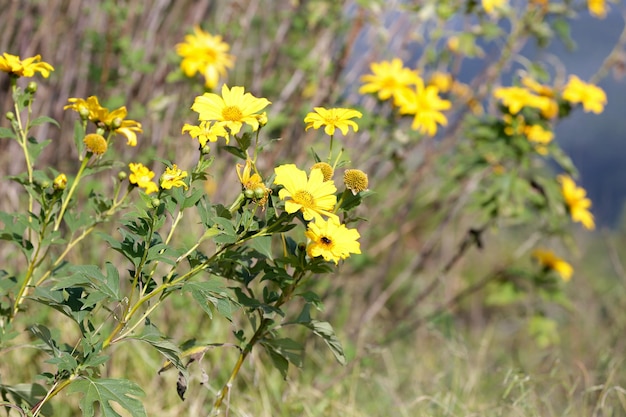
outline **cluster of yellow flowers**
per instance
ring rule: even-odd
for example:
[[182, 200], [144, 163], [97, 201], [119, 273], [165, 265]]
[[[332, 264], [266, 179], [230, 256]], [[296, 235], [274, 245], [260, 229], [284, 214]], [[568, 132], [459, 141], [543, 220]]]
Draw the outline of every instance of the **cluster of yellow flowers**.
[[[590, 14], [595, 17], [602, 19], [606, 17], [607, 9], [606, 0], [587, 0], [587, 7]], [[482, 6], [486, 13], [491, 15], [496, 13], [496, 11], [504, 9], [508, 4], [508, 0], [481, 0]], [[531, 0], [529, 4], [547, 6], [550, 0]]]
[[415, 116], [411, 128], [429, 136], [433, 136], [437, 133], [438, 125], [446, 126], [448, 121], [442, 112], [451, 108], [451, 102], [440, 97], [440, 88], [433, 84], [427, 85], [417, 71], [406, 68], [400, 59], [396, 58], [390, 61], [373, 62], [370, 67], [372, 74], [364, 75], [361, 79], [364, 83], [358, 91], [362, 94], [375, 93], [380, 100], [386, 100], [393, 99], [392, 104], [399, 108], [400, 114]]

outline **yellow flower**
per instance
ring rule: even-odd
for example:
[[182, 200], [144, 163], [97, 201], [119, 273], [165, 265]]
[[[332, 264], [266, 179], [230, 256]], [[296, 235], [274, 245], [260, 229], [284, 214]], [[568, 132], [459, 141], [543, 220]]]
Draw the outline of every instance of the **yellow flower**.
[[607, 8], [605, 0], [587, 0], [588, 9], [591, 15], [598, 18], [602, 19], [606, 17]]
[[125, 120], [127, 113], [127, 108], [123, 106], [111, 112], [106, 108], [101, 106], [96, 96], [89, 96], [86, 100], [81, 98], [68, 98], [69, 105], [64, 106], [64, 110], [71, 109], [79, 113], [83, 119], [88, 119], [96, 124], [97, 126], [105, 128], [114, 133], [122, 135], [126, 137], [128, 146], [137, 146], [137, 137], [136, 133], [141, 133], [143, 132], [141, 123], [131, 120]]
[[103, 136], [98, 134], [87, 134], [83, 140], [83, 141], [86, 146], [87, 151], [92, 153], [96, 155], [101, 155], [105, 153], [108, 147], [107, 142]]
[[504, 106], [507, 107], [509, 112], [514, 115], [520, 112], [522, 108], [526, 106], [536, 108], [543, 112], [551, 111], [553, 100], [548, 97], [540, 96], [534, 94], [525, 88], [514, 86], [510, 87], [499, 87], [494, 90], [493, 96], [501, 101]]
[[321, 256], [327, 261], [333, 261], [337, 264], [340, 259], [346, 259], [351, 253], [360, 254], [360, 243], [356, 240], [361, 236], [356, 229], [349, 229], [344, 225], [333, 219], [328, 220], [317, 220], [308, 224], [308, 229], [305, 233], [306, 237], [311, 241], [307, 247], [307, 252], [309, 256], [313, 258]]
[[556, 271], [561, 277], [566, 283], [570, 280], [574, 270], [572, 266], [567, 262], [555, 255], [552, 251], [542, 249], [538, 249], [533, 251], [532, 255], [541, 265], [547, 269]]
[[66, 188], [67, 184], [67, 178], [66, 174], [62, 173], [61, 173], [54, 179], [53, 184], [53, 188], [56, 190], [63, 190]]
[[356, 169], [347, 169], [344, 174], [344, 183], [347, 189], [348, 189], [355, 195], [362, 191], [368, 190], [368, 176], [363, 171]]
[[80, 114], [82, 118], [87, 119], [95, 123], [97, 123], [104, 119], [109, 114], [108, 110], [100, 105], [97, 96], [89, 96], [86, 100], [81, 98], [68, 98], [69, 105], [64, 106], [64, 110], [71, 109]]
[[225, 138], [227, 145], [229, 141], [229, 135], [225, 128], [221, 125], [214, 123], [213, 125], [208, 121], [201, 121], [198, 126], [195, 125], [185, 124], [182, 129], [182, 133], [188, 132], [191, 137], [198, 140], [200, 147], [204, 147], [208, 141], [215, 142], [221, 137]]
[[19, 56], [12, 55], [4, 52], [0, 58], [0, 70], [19, 77], [33, 77], [37, 71], [45, 78], [49, 77], [51, 71], [55, 69], [48, 63], [41, 61], [41, 56], [39, 55], [22, 60]]
[[495, 10], [497, 8], [502, 8], [507, 2], [507, 0], [482, 0], [482, 5], [484, 9], [488, 14], [492, 14]]
[[244, 87], [239, 87], [235, 86], [230, 89], [224, 84], [222, 87], [222, 96], [212, 93], [206, 93], [201, 96], [196, 97], [191, 108], [198, 113], [200, 121], [214, 121], [219, 125], [229, 129], [230, 133], [234, 135], [238, 133], [244, 123], [250, 125], [255, 132], [259, 127], [259, 112], [265, 108], [271, 102], [264, 98], [258, 98], [249, 93], [244, 93]]
[[584, 227], [590, 230], [595, 229], [594, 216], [589, 210], [592, 204], [590, 199], [586, 198], [586, 192], [582, 187], [577, 187], [572, 178], [566, 175], [559, 175], [558, 179], [562, 187], [562, 194], [573, 221], [582, 223]]
[[320, 220], [322, 215], [338, 221], [338, 216], [331, 212], [334, 209], [337, 199], [334, 193], [337, 191], [333, 181], [324, 181], [323, 172], [319, 169], [313, 169], [308, 180], [306, 172], [299, 169], [293, 164], [286, 164], [275, 168], [275, 175], [274, 183], [283, 187], [279, 192], [280, 199], [284, 200], [289, 197], [290, 199], [285, 201], [285, 210], [289, 213], [302, 212], [304, 219], [308, 221], [313, 219]]
[[347, 135], [347, 134], [351, 126], [356, 133], [358, 131], [358, 127], [357, 123], [349, 119], [362, 117], [362, 113], [356, 110], [344, 108], [332, 108], [328, 109], [321, 107], [314, 107], [315, 112], [311, 112], [306, 115], [304, 122], [307, 123], [305, 130], [311, 128], [318, 129], [325, 124], [324, 132], [330, 136], [334, 135], [335, 129], [340, 129], [343, 135]]
[[575, 104], [578, 103], [582, 103], [585, 112], [593, 112], [597, 114], [601, 113], [607, 101], [606, 93], [600, 88], [592, 84], [588, 84], [582, 81], [576, 75], [571, 75], [563, 92], [563, 99]]
[[536, 143], [536, 150], [539, 154], [543, 155], [547, 155], [548, 152], [546, 146], [553, 140], [554, 136], [553, 132], [545, 129], [539, 125], [525, 125], [524, 128], [524, 132], [530, 142]]
[[323, 175], [324, 181], [328, 181], [331, 180], [334, 174], [334, 170], [332, 166], [329, 164], [325, 162], [319, 162], [314, 164], [311, 168], [311, 170], [315, 169], [319, 169], [322, 171]]
[[447, 73], [437, 71], [432, 74], [428, 84], [435, 86], [439, 89], [440, 92], [445, 93], [451, 91], [454, 82], [452, 76]]
[[414, 89], [408, 90], [404, 90], [399, 94], [398, 99], [401, 114], [407, 114], [414, 115], [414, 119], [411, 128], [433, 137], [437, 131], [438, 125], [447, 126], [447, 119], [441, 111], [450, 109], [451, 105], [450, 101], [439, 98], [439, 89], [435, 86], [429, 86], [425, 87], [421, 78]]
[[137, 185], [139, 187], [144, 189], [146, 194], [159, 191], [158, 185], [151, 180], [156, 174], [140, 163], [130, 163], [129, 166], [131, 173], [129, 179], [130, 183]]
[[448, 39], [447, 44], [447, 46], [450, 51], [454, 53], [456, 53], [459, 51], [460, 41], [458, 36], [452, 36]]
[[185, 42], [180, 44], [176, 45], [176, 50], [179, 56], [183, 57], [180, 66], [186, 76], [191, 77], [200, 72], [205, 77], [205, 86], [212, 89], [216, 87], [220, 77], [225, 77], [227, 72], [227, 68], [233, 68], [234, 57], [228, 54], [229, 46], [226, 42], [222, 42], [222, 36], [214, 36], [195, 26], [193, 34], [185, 35]]
[[184, 181], [182, 180], [188, 176], [187, 171], [183, 171], [178, 168], [176, 164], [173, 164], [171, 168], [170, 167], [166, 168], [165, 172], [161, 175], [160, 182], [161, 188], [166, 189], [170, 189], [173, 187], [183, 187], [185, 190], [189, 188]]
[[361, 81], [366, 83], [359, 88], [359, 94], [377, 93], [379, 100], [386, 100], [395, 97], [399, 90], [407, 88], [416, 83], [419, 78], [418, 72], [404, 67], [402, 62], [399, 58], [395, 58], [390, 61], [373, 62], [370, 66], [372, 74], [368, 74], [361, 77]]
[[117, 134], [121, 134], [127, 138], [127, 145], [135, 147], [137, 144], [137, 139], [136, 132], [141, 133], [143, 132], [141, 123], [131, 120], [125, 120], [127, 114], [127, 110], [125, 106], [123, 106], [105, 115], [101, 120], [106, 126], [110, 130]]
[[521, 84], [525, 87], [532, 92], [541, 96], [550, 97], [554, 97], [554, 92], [552, 88], [548, 86], [540, 84], [535, 80], [527, 76], [521, 77]]
[[236, 165], [237, 174], [244, 190], [244, 195], [248, 198], [255, 200], [259, 204], [264, 205], [266, 202], [271, 190], [265, 186], [261, 177], [257, 172], [252, 173], [253, 169], [255, 172], [257, 167], [253, 167], [253, 162], [247, 158], [245, 166], [240, 164]]

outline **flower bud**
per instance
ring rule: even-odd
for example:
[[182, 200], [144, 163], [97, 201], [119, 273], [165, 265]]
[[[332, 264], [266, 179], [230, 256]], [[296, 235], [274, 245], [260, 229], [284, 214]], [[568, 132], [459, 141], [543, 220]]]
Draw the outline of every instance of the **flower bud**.
[[253, 192], [253, 195], [255, 199], [259, 200], [264, 198], [266, 194], [265, 187], [263, 186], [258, 186], [260, 187], [256, 187]]
[[206, 145], [202, 147], [201, 151], [202, 155], [208, 155], [210, 152], [210, 147], [207, 145]]
[[50, 181], [46, 180], [41, 183], [41, 188], [45, 189], [49, 187], [50, 187], [51, 184]]
[[32, 82], [29, 82], [25, 90], [27, 93], [31, 94], [35, 94], [37, 90], [38, 86], [36, 82], [34, 81], [30, 81]]
[[150, 202], [152, 208], [158, 208], [161, 204], [161, 203], [160, 199], [156, 198], [152, 198]]
[[67, 178], [65, 174], [61, 173], [54, 179], [53, 184], [53, 188], [56, 190], [63, 190], [66, 188], [67, 184]]
[[10, 111], [6, 113], [5, 116], [7, 120], [11, 121], [15, 120], [15, 114], [12, 112]]
[[121, 127], [123, 121], [124, 120], [118, 117], [117, 117], [113, 119], [113, 120], [110, 127], [114, 130], [115, 130]]
[[89, 109], [83, 105], [79, 105], [78, 112], [82, 120], [87, 120], [90, 114]]
[[119, 181], [122, 181], [126, 179], [127, 177], [127, 173], [123, 171], [119, 171], [117, 175]]
[[244, 192], [244, 196], [248, 199], [253, 199], [255, 195], [255, 192], [253, 190], [249, 189], [245, 189]]

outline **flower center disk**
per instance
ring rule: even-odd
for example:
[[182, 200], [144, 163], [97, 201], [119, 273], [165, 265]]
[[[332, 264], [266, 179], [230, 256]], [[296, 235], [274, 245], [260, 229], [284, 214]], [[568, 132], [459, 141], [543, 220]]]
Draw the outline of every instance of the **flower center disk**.
[[293, 200], [299, 204], [306, 208], [311, 208], [315, 207], [315, 200], [313, 196], [308, 191], [302, 190], [298, 190], [293, 197]]
[[241, 120], [243, 115], [241, 111], [238, 107], [234, 106], [227, 106], [229, 107], [225, 107], [222, 111], [222, 116], [225, 121], [239, 121]]

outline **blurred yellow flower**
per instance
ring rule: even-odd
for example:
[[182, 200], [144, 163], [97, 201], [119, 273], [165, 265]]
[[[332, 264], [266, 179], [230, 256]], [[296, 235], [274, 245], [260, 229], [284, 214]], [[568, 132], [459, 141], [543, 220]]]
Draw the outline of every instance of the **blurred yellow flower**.
[[440, 98], [438, 87], [432, 85], [425, 87], [423, 82], [420, 78], [414, 89], [407, 89], [402, 91], [398, 97], [398, 103], [400, 107], [400, 113], [405, 114], [414, 115], [414, 119], [412, 124], [412, 128], [430, 136], [434, 136], [438, 130], [438, 125], [447, 126], [447, 118], [441, 111], [449, 110], [451, 106], [451, 102]]
[[318, 129], [322, 126], [325, 126], [324, 132], [330, 136], [334, 135], [336, 129], [340, 129], [343, 135], [347, 135], [347, 134], [351, 126], [356, 133], [358, 131], [358, 127], [357, 123], [350, 119], [355, 118], [362, 118], [362, 113], [356, 110], [344, 108], [332, 108], [328, 109], [321, 107], [315, 107], [313, 112], [308, 113], [303, 121], [306, 123], [305, 131], [311, 128]]
[[549, 97], [539, 96], [534, 94], [526, 88], [514, 86], [510, 87], [499, 87], [494, 90], [493, 95], [496, 99], [499, 99], [505, 107], [507, 107], [509, 112], [514, 115], [520, 112], [522, 108], [527, 106], [539, 109], [539, 110], [548, 112], [552, 107], [553, 100]]
[[605, 0], [587, 0], [588, 9], [591, 15], [598, 18], [602, 19], [606, 17], [607, 7]]
[[361, 254], [360, 244], [357, 240], [361, 236], [356, 229], [349, 229], [344, 225], [333, 219], [328, 220], [317, 220], [308, 224], [308, 230], [304, 233], [310, 241], [307, 247], [307, 252], [309, 256], [313, 258], [321, 256], [327, 261], [333, 261], [336, 265], [339, 260], [348, 258], [351, 253], [356, 254]]
[[38, 71], [44, 78], [48, 78], [50, 74], [54, 69], [51, 65], [45, 62], [41, 61], [41, 56], [39, 55], [22, 60], [19, 56], [12, 55], [5, 52], [0, 57], [0, 71], [6, 72], [20, 77], [33, 77]]
[[290, 199], [285, 201], [285, 210], [289, 213], [302, 212], [304, 219], [308, 221], [314, 219], [321, 220], [323, 215], [338, 221], [338, 216], [332, 212], [337, 201], [335, 194], [337, 190], [332, 180], [328, 181], [324, 181], [323, 173], [321, 169], [313, 169], [308, 179], [306, 172], [299, 169], [293, 164], [285, 164], [275, 168], [275, 175], [274, 183], [283, 187], [279, 192], [279, 197], [281, 200]]
[[129, 176], [129, 182], [138, 186], [139, 187], [144, 189], [146, 194], [149, 194], [153, 192], [157, 192], [159, 189], [158, 185], [151, 180], [156, 174], [140, 163], [130, 163], [129, 166], [131, 173]]
[[63, 190], [66, 188], [68, 180], [66, 174], [62, 173], [61, 173], [54, 179], [53, 184], [53, 188], [56, 190]]
[[443, 72], [437, 71], [432, 74], [429, 80], [428, 84], [432, 85], [437, 87], [441, 93], [446, 93], [451, 91], [454, 81], [451, 74]]
[[598, 114], [602, 112], [607, 101], [606, 93], [600, 88], [592, 84], [588, 84], [582, 81], [576, 75], [571, 75], [563, 92], [563, 99], [575, 104], [582, 103], [585, 112], [592, 112]]
[[87, 134], [83, 140], [84, 143], [88, 152], [90, 152], [95, 155], [101, 155], [105, 153], [108, 147], [107, 141], [101, 134], [95, 134]]
[[218, 35], [214, 36], [204, 31], [199, 26], [194, 26], [194, 34], [185, 35], [185, 42], [176, 45], [176, 50], [179, 56], [183, 57], [180, 66], [186, 76], [191, 77], [200, 72], [205, 77], [205, 86], [212, 89], [217, 86], [220, 77], [225, 77], [227, 73], [227, 68], [232, 68], [234, 63], [234, 57], [228, 54], [229, 49], [229, 45], [222, 41], [222, 37]]
[[196, 97], [191, 109], [198, 113], [200, 121], [216, 121], [215, 125], [219, 125], [229, 129], [230, 134], [236, 135], [240, 131], [243, 124], [247, 124], [252, 127], [253, 132], [258, 129], [260, 124], [259, 119], [262, 114], [258, 113], [271, 103], [271, 102], [264, 98], [258, 98], [249, 93], [244, 93], [244, 87], [235, 86], [230, 89], [225, 85], [222, 85], [222, 96], [212, 93], [206, 93], [201, 96]]
[[482, 5], [484, 10], [489, 14], [492, 14], [497, 8], [501, 8], [508, 3], [508, 0], [481, 0]]
[[542, 155], [547, 155], [548, 151], [546, 146], [553, 140], [554, 136], [553, 132], [545, 129], [539, 125], [525, 125], [524, 128], [524, 132], [530, 142], [533, 142], [536, 146], [535, 148], [538, 153]]
[[182, 133], [188, 132], [191, 137], [198, 140], [201, 148], [206, 145], [207, 141], [216, 142], [220, 136], [224, 138], [228, 145], [229, 139], [229, 135], [225, 128], [221, 125], [215, 123], [212, 125], [210, 121], [201, 121], [197, 126], [195, 125], [185, 124], [182, 129]]
[[68, 102], [72, 104], [64, 105], [64, 110], [70, 109], [76, 111], [82, 118], [87, 119], [95, 123], [97, 123], [104, 119], [108, 113], [108, 110], [100, 105], [97, 96], [89, 96], [86, 100], [81, 98], [68, 98]]
[[594, 217], [592, 213], [589, 210], [592, 204], [590, 199], [586, 198], [586, 192], [582, 187], [578, 187], [571, 177], [564, 175], [559, 175], [558, 179], [562, 187], [562, 194], [573, 221], [582, 223], [585, 228], [591, 230], [595, 228]]
[[387, 100], [393, 97], [395, 102], [395, 97], [399, 90], [407, 88], [416, 83], [419, 78], [417, 71], [404, 67], [403, 63], [399, 58], [395, 58], [390, 61], [372, 62], [370, 68], [372, 74], [368, 74], [361, 77], [361, 80], [364, 84], [359, 88], [359, 94], [377, 93], [379, 100]]
[[555, 255], [552, 251], [542, 249], [538, 249], [532, 252], [532, 256], [544, 267], [549, 270], [553, 270], [557, 272], [561, 277], [563, 281], [568, 282], [571, 278], [574, 271], [572, 266], [567, 262]]
[[186, 190], [188, 188], [187, 184], [182, 180], [188, 176], [187, 171], [183, 171], [178, 168], [176, 164], [173, 164], [172, 167], [167, 167], [165, 171], [160, 178], [160, 182], [161, 188], [166, 189], [170, 189], [173, 187], [182, 187]]

